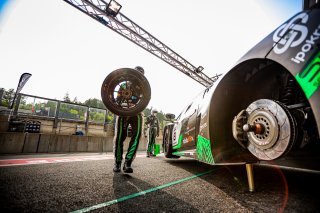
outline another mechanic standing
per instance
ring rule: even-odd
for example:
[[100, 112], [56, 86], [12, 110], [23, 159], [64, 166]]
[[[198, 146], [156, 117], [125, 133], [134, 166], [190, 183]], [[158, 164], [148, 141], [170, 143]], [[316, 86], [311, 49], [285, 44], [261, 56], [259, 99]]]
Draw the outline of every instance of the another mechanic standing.
[[147, 156], [148, 157], [152, 156], [156, 156], [153, 152], [154, 148], [155, 140], [159, 135], [159, 121], [157, 117], [157, 110], [152, 110], [151, 115], [148, 116], [146, 121], [145, 124], [148, 125], [148, 134], [147, 132], [148, 137]]
[[[138, 148], [141, 135], [142, 123], [142, 117], [141, 113], [136, 114], [138, 115], [132, 116], [117, 116], [115, 126], [115, 134], [113, 142], [114, 144], [113, 150], [115, 158], [115, 164], [113, 170], [115, 172], [121, 172], [121, 166], [123, 155], [123, 144], [127, 136], [127, 132], [129, 124], [131, 125], [132, 129], [132, 134], [127, 153], [125, 157], [125, 161], [123, 167], [123, 172], [128, 173], [132, 173], [133, 171], [131, 165], [135, 157]], [[138, 65], [135, 69], [144, 74], [144, 69]]]

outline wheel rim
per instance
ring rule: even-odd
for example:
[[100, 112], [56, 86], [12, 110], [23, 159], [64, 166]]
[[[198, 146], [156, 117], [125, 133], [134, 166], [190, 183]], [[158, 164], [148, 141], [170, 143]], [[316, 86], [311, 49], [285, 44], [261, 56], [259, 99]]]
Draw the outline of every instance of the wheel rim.
[[143, 90], [140, 85], [131, 80], [128, 80], [124, 81], [120, 81], [113, 85], [113, 89], [111, 91], [109, 95], [109, 101], [115, 105], [115, 106], [120, 108], [126, 111], [134, 108], [143, 100], [144, 96], [144, 94], [140, 92], [143, 91]]

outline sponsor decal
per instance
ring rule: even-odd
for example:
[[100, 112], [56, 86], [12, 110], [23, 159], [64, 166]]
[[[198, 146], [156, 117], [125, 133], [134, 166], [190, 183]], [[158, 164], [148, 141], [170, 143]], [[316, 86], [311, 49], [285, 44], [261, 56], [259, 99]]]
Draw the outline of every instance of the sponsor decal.
[[183, 144], [194, 141], [193, 137], [190, 135], [188, 137], [184, 138], [182, 142], [183, 142]]
[[203, 123], [201, 126], [200, 124], [200, 128], [199, 132], [200, 132], [205, 128], [207, 127], [207, 122]]
[[298, 73], [295, 77], [298, 82], [302, 88], [308, 99], [311, 97], [318, 88], [320, 84], [320, 53], [319, 51], [316, 55], [306, 67], [302, 72]]
[[183, 138], [182, 134], [180, 135], [179, 136], [178, 140], [176, 144], [173, 144], [173, 149], [177, 149], [181, 148], [181, 146], [183, 142]]
[[188, 138], [184, 138], [183, 140], [183, 144], [188, 143]]
[[298, 64], [305, 61], [305, 57], [308, 52], [312, 49], [314, 48], [311, 48], [315, 45], [317, 40], [319, 40], [320, 36], [320, 25], [318, 25], [318, 26], [308, 39], [305, 42], [302, 46], [300, 50], [295, 56], [296, 57], [291, 58], [291, 62], [292, 61]]
[[195, 127], [190, 128], [188, 127], [187, 126], [187, 131], [184, 132], [184, 134], [188, 134], [192, 131], [195, 130]]
[[[180, 135], [181, 127], [182, 126], [181, 122], [179, 123], [178, 124], [174, 126], [173, 131], [173, 146], [177, 146], [177, 145], [182, 142], [182, 138], [181, 137], [181, 141], [179, 142], [181, 136], [183, 135]], [[180, 145], [181, 147], [181, 144]]]
[[201, 119], [205, 118], [207, 116], [207, 112], [206, 112], [202, 114], [201, 115]]
[[198, 141], [196, 147], [196, 151], [197, 159], [200, 161], [205, 162], [210, 164], [214, 164], [214, 159], [212, 155], [211, 147], [211, 143], [210, 140], [203, 137], [199, 135], [198, 136]]
[[174, 127], [173, 132], [173, 141], [176, 141], [176, 127]]
[[[273, 49], [276, 54], [281, 54], [288, 50], [289, 47], [295, 47], [299, 45], [305, 40], [308, 33], [308, 28], [302, 24], [306, 24], [308, 20], [308, 15], [305, 13], [301, 13], [293, 18], [287, 23], [284, 24], [278, 28], [275, 32], [273, 36], [274, 45], [274, 49]], [[301, 24], [295, 24], [295, 23], [299, 23], [297, 22], [301, 22]]]

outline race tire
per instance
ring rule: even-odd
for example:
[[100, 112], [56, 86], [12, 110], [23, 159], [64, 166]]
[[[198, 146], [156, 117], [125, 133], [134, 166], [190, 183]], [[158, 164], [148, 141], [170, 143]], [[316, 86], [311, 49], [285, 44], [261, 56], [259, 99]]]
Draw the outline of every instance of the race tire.
[[[140, 72], [134, 69], [128, 68], [122, 68], [114, 71], [109, 74], [104, 80], [101, 89], [101, 94], [102, 100], [107, 109], [113, 113], [120, 116], [132, 116], [136, 115], [144, 110], [147, 106], [150, 100], [151, 96], [151, 90], [150, 85], [148, 81], [144, 75]], [[125, 84], [127, 86], [121, 86]]]

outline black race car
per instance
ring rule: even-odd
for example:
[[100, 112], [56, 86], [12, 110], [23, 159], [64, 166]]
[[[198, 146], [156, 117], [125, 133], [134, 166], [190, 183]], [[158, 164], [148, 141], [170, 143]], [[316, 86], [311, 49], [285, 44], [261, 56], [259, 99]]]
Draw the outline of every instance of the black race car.
[[201, 92], [195, 100], [187, 106], [174, 121], [171, 113], [167, 118], [173, 120], [164, 127], [163, 148], [166, 157], [188, 156], [209, 164], [249, 164], [260, 161], [270, 161], [284, 159], [296, 159], [295, 167], [300, 163], [295, 156], [308, 156], [308, 158], [315, 159], [319, 156], [320, 108], [320, 3], [316, 1], [310, 1], [304, 10], [295, 15], [271, 33], [240, 59], [233, 68], [222, 77], [213, 85]]

